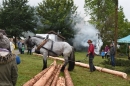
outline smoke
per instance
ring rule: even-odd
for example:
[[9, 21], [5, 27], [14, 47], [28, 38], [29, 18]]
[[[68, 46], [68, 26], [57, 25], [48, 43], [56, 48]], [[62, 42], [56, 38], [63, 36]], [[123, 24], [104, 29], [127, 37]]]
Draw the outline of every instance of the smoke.
[[75, 48], [75, 49], [80, 51], [81, 50], [86, 50], [87, 52], [87, 47], [89, 46], [87, 42], [89, 39], [92, 40], [95, 47], [95, 53], [98, 54], [99, 54], [100, 49], [102, 45], [103, 44], [101, 39], [99, 35], [99, 31], [91, 24], [87, 22], [84, 21], [84, 18], [83, 18], [78, 15], [74, 20], [79, 22], [75, 25], [74, 30], [76, 30], [77, 33], [76, 34], [74, 39], [73, 40], [73, 45]]
[[89, 39], [93, 41], [93, 43], [95, 46], [95, 53], [98, 54], [99, 54], [100, 49], [103, 44], [103, 43], [99, 35], [100, 34], [99, 32], [95, 27], [95, 26], [87, 22], [86, 21], [90, 19], [90, 15], [85, 16], [87, 15], [85, 15], [84, 6], [85, 0], [81, 0], [79, 4], [79, 1], [78, 0], [74, 0], [75, 5], [78, 6], [77, 13], [78, 13], [77, 17], [74, 17], [74, 21], [78, 22], [77, 23], [73, 28], [74, 28], [75, 32], [77, 32], [74, 39], [73, 40], [73, 46], [74, 46], [76, 50], [83, 50], [87, 51], [88, 46], [89, 46], [87, 42]]

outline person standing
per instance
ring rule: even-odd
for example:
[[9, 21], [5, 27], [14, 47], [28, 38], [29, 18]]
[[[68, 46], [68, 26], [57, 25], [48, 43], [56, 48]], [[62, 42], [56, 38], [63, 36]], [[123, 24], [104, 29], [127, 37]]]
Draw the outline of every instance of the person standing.
[[107, 58], [107, 53], [109, 49], [109, 47], [110, 46], [106, 45], [104, 50], [105, 52], [105, 58]]
[[14, 52], [15, 46], [13, 42], [13, 38], [10, 38], [10, 49], [13, 54]]
[[18, 46], [20, 54], [22, 54], [22, 40], [18, 41]]
[[110, 49], [108, 49], [107, 54], [107, 59], [109, 59], [110, 55]]
[[0, 86], [16, 86], [17, 79], [18, 75], [18, 70], [16, 60], [16, 55], [10, 52], [10, 40], [7, 38], [9, 37], [7, 37], [1, 33], [0, 34]]
[[110, 54], [111, 64], [114, 68], [115, 66], [115, 48], [113, 44], [110, 44]]
[[22, 45], [22, 54], [24, 54], [25, 46], [23, 42]]
[[92, 72], [96, 70], [96, 69], [93, 63], [94, 55], [94, 45], [93, 45], [91, 40], [88, 40], [87, 43], [89, 44], [88, 51], [89, 60], [89, 64], [90, 72]]
[[26, 41], [27, 46], [27, 50], [29, 51], [26, 53], [31, 55], [32, 53], [32, 47], [29, 42], [31, 42], [31, 36], [28, 36], [27, 43]]

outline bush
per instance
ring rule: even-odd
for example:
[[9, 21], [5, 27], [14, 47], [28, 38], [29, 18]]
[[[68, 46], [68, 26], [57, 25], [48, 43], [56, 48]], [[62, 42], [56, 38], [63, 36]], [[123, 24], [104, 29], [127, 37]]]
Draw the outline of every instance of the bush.
[[[130, 60], [118, 59], [114, 60], [116, 61], [116, 66], [121, 66], [130, 67]], [[105, 61], [101, 63], [103, 64], [110, 64], [110, 59], [106, 60], [103, 60]]]

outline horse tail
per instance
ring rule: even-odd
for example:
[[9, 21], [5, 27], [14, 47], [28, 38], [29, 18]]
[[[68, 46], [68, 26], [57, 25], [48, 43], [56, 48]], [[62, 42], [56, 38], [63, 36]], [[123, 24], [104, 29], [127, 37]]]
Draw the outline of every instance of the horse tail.
[[68, 70], [71, 71], [74, 69], [75, 63], [75, 52], [73, 47], [72, 46], [72, 51], [70, 55], [70, 57], [68, 57], [69, 63], [69, 65]]

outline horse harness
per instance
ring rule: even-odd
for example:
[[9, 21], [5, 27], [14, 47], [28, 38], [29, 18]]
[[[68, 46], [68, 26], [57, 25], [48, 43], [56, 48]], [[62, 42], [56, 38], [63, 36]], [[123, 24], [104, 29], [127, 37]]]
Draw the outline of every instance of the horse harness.
[[49, 39], [45, 39], [41, 44], [39, 44], [36, 50], [40, 51], [40, 48], [43, 48], [48, 51], [48, 55], [49, 57], [49, 52], [51, 52], [56, 55], [59, 55], [53, 51], [52, 52], [53, 47], [53, 43], [54, 43], [52, 40], [51, 47], [52, 48], [48, 49], [42, 46], [46, 44]]

